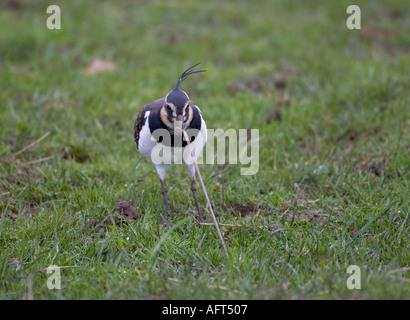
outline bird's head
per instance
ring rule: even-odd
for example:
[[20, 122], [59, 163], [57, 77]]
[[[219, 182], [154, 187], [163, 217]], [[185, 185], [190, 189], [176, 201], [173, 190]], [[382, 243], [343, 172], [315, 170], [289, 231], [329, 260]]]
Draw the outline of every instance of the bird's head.
[[190, 100], [187, 94], [179, 88], [180, 83], [184, 80], [190, 75], [196, 73], [203, 72], [206, 70], [196, 70], [194, 69], [199, 63], [184, 71], [181, 76], [180, 76], [174, 89], [167, 94], [165, 98], [165, 103], [161, 111], [163, 121], [167, 126], [172, 127], [177, 127], [185, 129], [187, 128], [193, 116], [193, 112], [190, 106]]

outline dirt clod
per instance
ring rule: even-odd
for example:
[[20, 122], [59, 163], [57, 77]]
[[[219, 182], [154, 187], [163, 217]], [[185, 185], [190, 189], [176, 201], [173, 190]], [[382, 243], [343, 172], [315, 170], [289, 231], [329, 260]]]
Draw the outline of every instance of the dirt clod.
[[85, 224], [83, 229], [92, 228], [98, 228], [98, 233], [103, 234], [107, 231], [107, 225], [112, 225], [113, 223], [120, 226], [124, 220], [128, 221], [132, 221], [138, 217], [138, 213], [136, 209], [130, 205], [128, 201], [118, 201], [118, 202], [113, 213], [106, 213], [100, 219], [95, 218], [87, 220]]
[[287, 212], [292, 209], [292, 207], [291, 203], [288, 202], [286, 203], [282, 206], [278, 208], [278, 212], [282, 213]]
[[83, 163], [86, 161], [87, 161], [91, 160], [91, 156], [86, 153], [79, 153], [68, 150], [67, 150], [63, 152], [62, 158], [65, 159], [73, 159], [77, 162], [79, 163]]
[[229, 202], [228, 204], [228, 208], [229, 208], [235, 213], [241, 213], [241, 216], [244, 217], [249, 217], [255, 215], [256, 211], [257, 211], [255, 207], [251, 205], [247, 205], [239, 204], [235, 202]]
[[133, 207], [126, 201], [119, 201], [116, 206], [115, 210], [120, 214], [124, 216], [130, 221], [134, 219], [138, 216], [138, 214], [137, 210]]
[[356, 168], [359, 167], [363, 169], [367, 169], [373, 173], [374, 175], [378, 176], [382, 175], [380, 174], [387, 169], [386, 162], [387, 161], [383, 160], [381, 161], [363, 161], [356, 165]]
[[266, 123], [268, 124], [272, 122], [274, 120], [278, 122], [282, 122], [283, 116], [282, 118], [282, 113], [280, 109], [276, 109], [268, 115], [266, 119]]
[[312, 210], [308, 210], [306, 213], [302, 213], [299, 211], [295, 212], [297, 213], [292, 212], [288, 212], [285, 214], [295, 222], [311, 222], [315, 221], [321, 225], [329, 218], [327, 216], [321, 215], [318, 213], [323, 212], [323, 209], [314, 210], [310, 209]]
[[285, 75], [281, 73], [278, 73], [273, 75], [273, 80], [274, 84], [277, 89], [282, 89], [286, 87], [287, 83], [287, 77]]
[[263, 92], [265, 88], [266, 84], [266, 80], [263, 78], [255, 78], [251, 79], [247, 79], [239, 81], [229, 86], [228, 89], [231, 94], [235, 94], [239, 92], [246, 91]]
[[277, 230], [281, 229], [283, 227], [279, 224], [272, 224], [271, 223], [270, 228], [276, 231]]

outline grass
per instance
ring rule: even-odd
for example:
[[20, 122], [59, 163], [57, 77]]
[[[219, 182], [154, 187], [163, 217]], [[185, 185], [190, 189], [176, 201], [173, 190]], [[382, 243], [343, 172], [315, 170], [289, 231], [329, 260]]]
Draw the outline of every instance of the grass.
[[[362, 13], [362, 30], [347, 30], [346, 25], [348, 1], [279, 1], [222, 3], [185, 1], [54, 1], [62, 10], [62, 30], [47, 30], [46, 25], [48, 2], [18, 0], [0, 4], [0, 141], [0, 298], [7, 299], [406, 299], [410, 298], [409, 272], [409, 268], [410, 112], [410, 26], [408, 1], [357, 1]], [[182, 87], [200, 107], [209, 128], [260, 129], [259, 173], [252, 176], [240, 176], [241, 165], [203, 165], [199, 166], [219, 223], [242, 224], [244, 228], [221, 227], [230, 257], [225, 255], [214, 227], [199, 226], [188, 210], [195, 208], [188, 178], [181, 167], [174, 167], [165, 184], [169, 187], [171, 228], [161, 229], [162, 197], [155, 168], [138, 154], [133, 141], [133, 122], [139, 110], [146, 104], [165, 95], [185, 68], [201, 60], [207, 72], [184, 83]], [[108, 220], [120, 200], [128, 201], [138, 212], [138, 218], [120, 223]], [[51, 265], [70, 267], [61, 270], [61, 290], [48, 290], [46, 268]], [[114, 71], [85, 75], [84, 68], [97, 58], [115, 62]], [[348, 265], [358, 265], [361, 270], [361, 290], [349, 290], [346, 285]], [[16, 153], [49, 132], [48, 136], [15, 157]], [[198, 198], [205, 209], [203, 192]]]

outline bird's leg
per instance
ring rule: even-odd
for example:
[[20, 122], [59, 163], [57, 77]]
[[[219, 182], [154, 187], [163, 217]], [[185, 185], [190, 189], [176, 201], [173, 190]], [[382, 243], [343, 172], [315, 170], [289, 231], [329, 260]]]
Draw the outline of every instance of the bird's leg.
[[199, 203], [197, 198], [196, 191], [197, 190], [195, 180], [192, 180], [191, 183], [191, 188], [194, 198], [195, 199], [198, 213], [198, 218], [200, 222], [205, 222], [205, 221], [201, 214], [200, 209]]
[[168, 195], [168, 191], [164, 184], [163, 180], [160, 179], [161, 185], [161, 190], [163, 195], [164, 205], [164, 212], [163, 219], [161, 222], [161, 226], [163, 226], [164, 227], [167, 223], [168, 205], [169, 205]]

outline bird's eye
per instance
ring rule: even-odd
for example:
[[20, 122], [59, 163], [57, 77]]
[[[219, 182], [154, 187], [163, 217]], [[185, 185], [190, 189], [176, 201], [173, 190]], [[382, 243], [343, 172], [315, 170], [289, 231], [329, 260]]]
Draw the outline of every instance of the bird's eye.
[[166, 104], [166, 106], [167, 110], [171, 111], [171, 109], [170, 105]]

